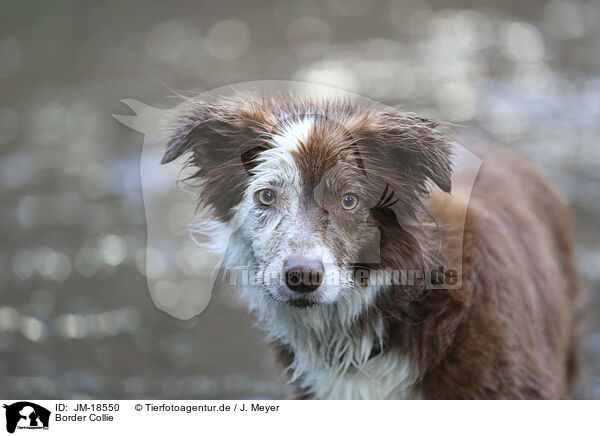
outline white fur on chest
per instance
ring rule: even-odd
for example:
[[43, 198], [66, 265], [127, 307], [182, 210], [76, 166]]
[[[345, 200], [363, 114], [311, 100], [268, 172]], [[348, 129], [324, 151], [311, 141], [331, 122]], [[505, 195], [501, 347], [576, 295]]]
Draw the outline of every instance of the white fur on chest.
[[319, 399], [330, 399], [335, 400], [346, 399], [350, 400], [389, 399], [408, 399], [417, 397], [411, 386], [412, 374], [409, 361], [404, 357], [389, 355], [378, 356], [365, 363], [361, 369], [351, 368], [344, 373], [331, 369], [317, 370], [305, 376], [304, 383], [310, 385], [315, 397]]

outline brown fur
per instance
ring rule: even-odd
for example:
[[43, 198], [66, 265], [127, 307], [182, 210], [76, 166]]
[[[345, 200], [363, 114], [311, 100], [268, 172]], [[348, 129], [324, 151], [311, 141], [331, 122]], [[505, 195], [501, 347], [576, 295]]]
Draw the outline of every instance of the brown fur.
[[421, 356], [421, 388], [427, 398], [565, 398], [576, 371], [578, 332], [577, 319], [580, 291], [572, 260], [571, 227], [568, 208], [542, 174], [523, 156], [503, 150], [480, 147], [476, 149], [484, 161], [470, 198], [464, 235], [463, 284], [461, 290], [435, 294], [428, 305], [422, 326], [403, 326], [404, 334], [417, 340], [412, 341], [412, 346]]
[[[521, 155], [484, 146], [473, 150], [484, 159], [470, 199], [462, 195], [459, 185], [450, 197], [442, 192], [430, 197], [433, 185], [450, 193], [451, 159], [450, 139], [438, 130], [438, 123], [409, 114], [384, 112], [346, 102], [315, 103], [308, 100], [239, 98], [213, 104], [193, 103], [177, 120], [163, 162], [168, 162], [187, 151], [192, 151], [190, 164], [199, 168], [195, 176], [204, 183], [201, 202], [212, 207], [216, 219], [228, 220], [231, 208], [239, 202], [256, 154], [269, 147], [269, 136], [278, 131], [282, 118], [291, 113], [316, 116], [319, 121], [294, 156], [302, 173], [306, 192], [305, 208], [315, 214], [314, 227], [333, 220], [340, 231], [327, 236], [340, 261], [358, 255], [370, 242], [377, 226], [381, 232], [381, 265], [357, 264], [356, 269], [413, 268], [424, 270], [433, 267], [432, 260], [441, 256], [446, 262], [462, 262], [462, 288], [426, 291], [420, 287], [394, 286], [379, 294], [373, 307], [365, 310], [353, 328], [360, 331], [368, 317], [381, 317], [387, 330], [383, 353], [403, 353], [416, 363], [415, 389], [428, 399], [565, 398], [577, 371], [578, 341], [577, 309], [581, 297], [572, 257], [571, 227], [568, 207], [541, 173]], [[354, 221], [330, 207], [325, 193], [317, 205], [315, 189], [323, 179], [334, 203], [341, 188], [356, 190], [370, 207], [356, 212], [362, 221], [375, 221], [363, 235], [353, 232]], [[452, 259], [453, 253], [432, 253], [429, 211], [434, 211], [443, 229], [462, 225], [459, 212], [467, 201], [468, 207], [464, 233], [462, 258]], [[377, 206], [383, 184], [388, 184], [402, 212], [396, 224]], [[280, 344], [280, 354], [288, 365], [294, 351]], [[357, 184], [367, 162], [370, 169], [367, 182]]]

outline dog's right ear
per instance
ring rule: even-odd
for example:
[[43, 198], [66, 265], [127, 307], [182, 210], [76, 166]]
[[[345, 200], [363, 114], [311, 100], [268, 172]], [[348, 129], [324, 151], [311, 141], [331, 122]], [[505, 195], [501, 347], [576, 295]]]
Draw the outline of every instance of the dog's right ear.
[[201, 182], [200, 200], [203, 204], [212, 206], [218, 219], [228, 220], [231, 216], [231, 209], [240, 202], [248, 181], [248, 177], [259, 153], [269, 148], [261, 139], [261, 134], [264, 130], [265, 120], [260, 118], [262, 114], [257, 107], [249, 104], [245, 105], [239, 101], [227, 101], [216, 103], [195, 102], [187, 104], [185, 108], [176, 113], [169, 126], [167, 149], [162, 159], [163, 164], [171, 162], [184, 154], [190, 153], [185, 166], [195, 169], [194, 178]]

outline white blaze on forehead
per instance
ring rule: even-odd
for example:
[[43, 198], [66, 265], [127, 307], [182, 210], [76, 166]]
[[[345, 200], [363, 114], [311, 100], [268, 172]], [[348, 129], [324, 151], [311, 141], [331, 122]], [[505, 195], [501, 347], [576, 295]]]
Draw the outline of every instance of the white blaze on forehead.
[[307, 140], [314, 126], [314, 120], [311, 116], [306, 118], [292, 121], [286, 123], [279, 134], [273, 134], [272, 143], [275, 147], [281, 147], [290, 150], [297, 149], [301, 143], [306, 143]]
[[285, 122], [280, 132], [273, 135], [269, 142], [274, 147], [259, 153], [259, 162], [253, 170], [254, 175], [248, 187], [248, 195], [259, 187], [263, 187], [274, 181], [278, 181], [287, 192], [291, 196], [299, 195], [300, 183], [300, 173], [293, 156], [291, 152], [299, 147], [301, 143], [306, 143], [314, 125], [314, 120], [312, 117]]
[[252, 171], [253, 175], [250, 182], [249, 187], [250, 191], [261, 187], [265, 187], [271, 183], [276, 182], [281, 185], [283, 190], [288, 191], [292, 189], [299, 189], [300, 185], [300, 173], [293, 156], [288, 149], [282, 147], [280, 148], [274, 148], [266, 150], [260, 153], [257, 164]]

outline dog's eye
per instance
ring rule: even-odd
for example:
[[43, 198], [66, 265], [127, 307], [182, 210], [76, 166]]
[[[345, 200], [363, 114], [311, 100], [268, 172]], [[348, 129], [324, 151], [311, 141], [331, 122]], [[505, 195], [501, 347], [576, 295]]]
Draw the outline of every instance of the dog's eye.
[[343, 209], [347, 210], [351, 210], [355, 209], [358, 204], [358, 198], [355, 194], [349, 193], [345, 193], [347, 194], [344, 194], [341, 200], [341, 205]]
[[256, 194], [256, 198], [259, 203], [265, 206], [269, 206], [273, 204], [275, 201], [275, 193], [273, 190], [269, 189], [260, 189]]

